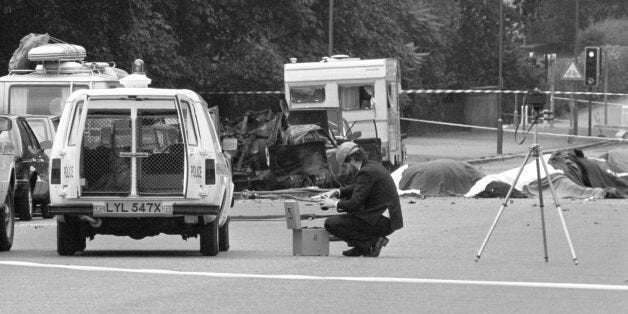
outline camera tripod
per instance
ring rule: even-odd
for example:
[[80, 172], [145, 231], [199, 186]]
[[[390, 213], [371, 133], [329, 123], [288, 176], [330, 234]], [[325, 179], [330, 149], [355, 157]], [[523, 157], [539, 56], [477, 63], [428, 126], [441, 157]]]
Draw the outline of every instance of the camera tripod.
[[479, 250], [476, 255], [475, 261], [478, 261], [501, 216], [509, 201], [512, 193], [522, 173], [525, 166], [531, 157], [535, 157], [538, 189], [539, 204], [541, 217], [542, 231], [544, 251], [545, 262], [548, 262], [548, 253], [546, 237], [543, 194], [541, 183], [540, 165], [542, 165], [545, 172], [557, 211], [569, 246], [574, 264], [578, 266], [578, 261], [575, 252], [562, 212], [552, 181], [549, 177], [549, 173], [546, 162], [543, 158], [541, 147], [537, 143], [537, 132], [536, 127], [538, 112], [536, 112], [534, 119], [534, 132], [533, 143], [530, 147], [525, 159], [516, 176], [497, 214]]

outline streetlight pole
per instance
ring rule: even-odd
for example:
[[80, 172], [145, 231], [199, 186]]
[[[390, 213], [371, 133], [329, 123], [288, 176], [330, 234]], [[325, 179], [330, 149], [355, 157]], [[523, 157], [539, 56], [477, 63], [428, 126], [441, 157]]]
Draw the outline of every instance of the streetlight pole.
[[328, 56], [332, 57], [333, 53], [333, 18], [334, 0], [329, 0], [329, 19], [328, 23], [329, 25], [329, 29]]
[[503, 136], [502, 104], [503, 75], [503, 71], [502, 67], [503, 63], [503, 0], [499, 0], [499, 57], [498, 66], [499, 86], [497, 114], [497, 154], [502, 154]]
[[[572, 135], [578, 135], [578, 108], [577, 104], [575, 100], [575, 94], [576, 89], [577, 81], [572, 81], [572, 91], [575, 93], [572, 93], [570, 106], [571, 112]], [[575, 0], [575, 14], [574, 37], [574, 53], [573, 51], [574, 59], [574, 64], [577, 64], [578, 57], [577, 42], [578, 31], [579, 23], [579, 0]], [[568, 137], [568, 143], [573, 143], [574, 137]]]

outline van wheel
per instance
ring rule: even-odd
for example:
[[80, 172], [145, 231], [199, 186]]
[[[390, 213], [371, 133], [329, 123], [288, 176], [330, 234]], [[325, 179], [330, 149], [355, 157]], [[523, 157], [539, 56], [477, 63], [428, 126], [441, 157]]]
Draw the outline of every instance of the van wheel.
[[80, 234], [80, 222], [78, 217], [71, 217], [65, 216], [64, 222], [57, 220], [57, 254], [66, 256], [71, 255], [78, 251], [83, 251], [86, 246], [86, 239]]
[[200, 229], [200, 251], [202, 255], [207, 256], [216, 256], [219, 251], [219, 236], [218, 219], [215, 220], [207, 224], [203, 224]]
[[32, 220], [33, 210], [34, 205], [31, 188], [29, 186], [24, 193], [19, 197], [15, 199], [15, 206], [21, 220], [28, 221]]
[[14, 234], [14, 217], [13, 194], [12, 189], [10, 186], [6, 197], [4, 206], [0, 210], [0, 251], [9, 251], [12, 246]]
[[223, 226], [219, 228], [219, 250], [224, 252], [229, 250], [230, 246], [229, 239], [229, 228], [230, 218], [227, 218], [227, 219], [223, 225]]

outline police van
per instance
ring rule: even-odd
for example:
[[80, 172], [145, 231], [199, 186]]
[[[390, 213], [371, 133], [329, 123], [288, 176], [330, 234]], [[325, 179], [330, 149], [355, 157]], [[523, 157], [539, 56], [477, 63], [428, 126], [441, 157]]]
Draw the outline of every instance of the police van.
[[123, 236], [139, 239], [160, 234], [181, 235], [183, 239], [200, 236], [200, 254], [213, 256], [229, 249], [229, 211], [234, 196], [229, 156], [222, 151], [217, 132], [206, 102], [196, 93], [189, 90], [148, 88], [149, 79], [141, 73], [142, 60], [136, 60], [135, 67], [141, 69], [119, 81], [126, 87], [114, 89], [85, 89], [74, 92], [66, 100], [50, 156], [50, 213], [57, 216], [57, 250], [60, 255], [71, 255], [86, 248], [86, 238], [93, 239], [96, 234]]

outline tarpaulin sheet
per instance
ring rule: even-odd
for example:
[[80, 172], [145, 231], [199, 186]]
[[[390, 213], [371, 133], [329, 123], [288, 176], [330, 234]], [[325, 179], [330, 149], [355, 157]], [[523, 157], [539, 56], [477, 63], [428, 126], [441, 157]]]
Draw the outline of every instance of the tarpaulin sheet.
[[[465, 195], [465, 197], [475, 197], [486, 190], [487, 186], [492, 182], [501, 182], [509, 185], [513, 185], [519, 171], [521, 167], [517, 167], [498, 174], [492, 174], [484, 177], [477, 181]], [[537, 176], [536, 160], [532, 160], [525, 165], [515, 185], [515, 190], [522, 191], [524, 186], [532, 182], [536, 182]], [[563, 173], [562, 171], [555, 168], [548, 164], [547, 166], [550, 175], [557, 173]], [[546, 162], [550, 159], [551, 154], [544, 154], [543, 157]], [[544, 169], [540, 169], [541, 180], [546, 176]]]
[[439, 159], [410, 166], [403, 171], [399, 184], [399, 190], [420, 190], [421, 195], [452, 196], [464, 195], [474, 183], [484, 177], [484, 173], [471, 165], [464, 162], [446, 159]]
[[606, 189], [613, 197], [622, 198], [628, 197], [628, 179], [624, 178], [618, 177], [606, 171], [596, 162], [586, 158], [580, 150], [569, 150], [554, 153], [550, 159], [550, 164], [556, 167], [563, 169], [569, 168], [569, 171], [565, 172], [566, 176], [576, 183], [584, 187], [599, 188]]

